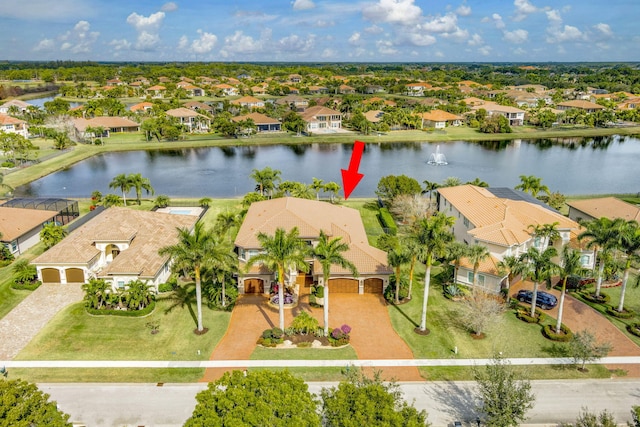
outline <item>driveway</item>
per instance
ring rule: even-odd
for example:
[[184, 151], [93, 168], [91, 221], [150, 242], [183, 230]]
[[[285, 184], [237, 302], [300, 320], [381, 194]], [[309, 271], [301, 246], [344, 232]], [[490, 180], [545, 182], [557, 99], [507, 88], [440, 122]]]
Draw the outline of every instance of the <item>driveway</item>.
[[[380, 295], [366, 294], [339, 294], [335, 293], [330, 295], [330, 308], [329, 315], [330, 323], [334, 328], [346, 323], [352, 327], [351, 344], [359, 359], [413, 359], [413, 354], [406, 344], [393, 329], [384, 299]], [[267, 306], [265, 297], [247, 295], [239, 298], [232, 314], [228, 330], [211, 355], [211, 360], [246, 360], [250, 357], [263, 330], [278, 325], [278, 310]], [[398, 381], [423, 381], [416, 367], [386, 367], [382, 369], [384, 379], [394, 379]], [[302, 294], [298, 306], [290, 310], [285, 310], [285, 325], [290, 325], [294, 317], [302, 310], [308, 311], [323, 325], [323, 313], [321, 308], [312, 308], [309, 304], [309, 295], [303, 293], [306, 289], [301, 289]], [[207, 369], [203, 381], [213, 381], [218, 379], [227, 369]]]
[[40, 331], [58, 312], [70, 304], [81, 301], [84, 295], [80, 284], [43, 284], [34, 291], [9, 313], [0, 320], [0, 360], [12, 360]]
[[[565, 298], [563, 317], [563, 323], [569, 327], [573, 332], [587, 330], [595, 336], [598, 342], [608, 342], [612, 345], [612, 349], [608, 356], [640, 356], [640, 348], [628, 337], [616, 327], [604, 316], [586, 304], [578, 300], [567, 294]], [[628, 371], [627, 376], [640, 377], [640, 367], [636, 365], [618, 365], [609, 367], [613, 369], [620, 368]], [[521, 289], [533, 290], [533, 284], [528, 281], [521, 281], [511, 287], [509, 294], [514, 295]], [[538, 290], [543, 290], [556, 296], [559, 302], [560, 296], [560, 291], [553, 289], [546, 290], [544, 286], [540, 286]], [[558, 314], [558, 305], [553, 310], [543, 310], [546, 314], [556, 319]]]

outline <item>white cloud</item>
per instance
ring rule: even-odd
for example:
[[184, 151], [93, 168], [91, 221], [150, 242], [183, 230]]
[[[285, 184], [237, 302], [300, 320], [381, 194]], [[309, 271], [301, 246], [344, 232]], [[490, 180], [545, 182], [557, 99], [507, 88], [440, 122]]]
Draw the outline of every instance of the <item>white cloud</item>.
[[548, 34], [547, 41], [549, 43], [559, 43], [577, 41], [584, 41], [585, 37], [583, 33], [576, 27], [568, 25], [563, 26], [565, 27], [549, 27], [547, 30]]
[[86, 21], [82, 20], [76, 23], [73, 29], [60, 36], [59, 39], [63, 42], [60, 49], [64, 51], [69, 51], [74, 54], [81, 53], [90, 53], [93, 45], [98, 38], [100, 33], [90, 31], [90, 23]]
[[307, 38], [306, 39], [294, 34], [289, 36], [282, 38], [277, 42], [277, 46], [280, 51], [286, 53], [292, 53], [294, 54], [305, 53], [309, 51], [314, 47], [315, 37], [312, 35]]
[[486, 17], [481, 20], [481, 22], [486, 23], [493, 23], [494, 25], [497, 29], [501, 29], [505, 28], [505, 25], [501, 15], [497, 14], [498, 13], [493, 13], [490, 17]]
[[295, 10], [306, 10], [310, 9], [315, 8], [315, 3], [311, 0], [296, 0], [292, 2], [293, 8]]
[[594, 27], [601, 35], [608, 38], [613, 36], [613, 33], [609, 25], [604, 23], [599, 23], [594, 26]]
[[372, 34], [379, 34], [385, 31], [384, 30], [383, 28], [376, 25], [371, 25], [373, 26], [367, 27], [363, 30], [367, 33]]
[[466, 42], [469, 38], [469, 32], [465, 29], [461, 29], [457, 27], [454, 31], [442, 34], [443, 37], [456, 42], [461, 43]]
[[235, 54], [251, 54], [260, 52], [263, 48], [263, 44], [262, 40], [257, 40], [250, 36], [243, 33], [242, 31], [238, 30], [233, 35], [225, 37], [224, 42], [224, 46], [220, 51], [221, 55], [226, 58], [234, 55]]
[[379, 53], [383, 54], [384, 55], [393, 55], [399, 52], [398, 51], [398, 50], [394, 48], [393, 44], [390, 41], [386, 40], [380, 40], [376, 42], [376, 46], [378, 49]]
[[433, 36], [429, 34], [422, 34], [413, 32], [407, 34], [409, 40], [413, 45], [420, 46], [428, 46], [436, 43], [437, 39]]
[[26, 2], [23, 0], [2, 0], [0, 3], [0, 17], [21, 19], [33, 21], [43, 21], [47, 22], [56, 21], [68, 22], [68, 20], [82, 17], [86, 18], [95, 12], [85, 0], [56, 0], [54, 5], [50, 0], [30, 0]]
[[436, 51], [434, 55], [435, 55], [435, 57], [439, 58], [443, 58], [445, 57], [444, 53], [440, 51]]
[[523, 29], [517, 29], [513, 31], [504, 31], [503, 35], [505, 40], [511, 43], [520, 44], [526, 42], [528, 39], [528, 32]]
[[217, 36], [211, 33], [205, 32], [198, 28], [197, 33], [199, 34], [199, 38], [193, 40], [191, 44], [191, 51], [196, 54], [202, 54], [211, 52], [215, 46], [217, 42]]
[[562, 23], [562, 19], [558, 10], [554, 9], [555, 10], [550, 10], [545, 12], [548, 19], [552, 25], [558, 25]]
[[527, 0], [514, 0], [515, 12], [513, 19], [515, 21], [521, 21], [525, 19], [529, 15], [538, 11], [538, 8], [534, 6]]
[[349, 37], [348, 42], [352, 45], [359, 45], [361, 42], [361, 35], [359, 32], [355, 32]]
[[318, 19], [318, 20], [311, 23], [311, 26], [317, 28], [325, 28], [334, 27], [335, 25], [335, 21], [331, 20]]
[[35, 51], [47, 51], [53, 49], [55, 45], [54, 40], [45, 38], [40, 41], [33, 49]]
[[422, 17], [422, 9], [414, 4], [414, 0], [379, 0], [378, 3], [367, 7], [362, 12], [365, 19], [375, 22], [387, 23], [401, 25], [410, 25], [418, 23]]
[[114, 39], [107, 44], [112, 47], [112, 50], [118, 51], [129, 50], [131, 47], [131, 42], [125, 39]]
[[321, 57], [327, 59], [336, 57], [336, 51], [330, 48], [326, 48], [322, 51], [321, 56]]
[[436, 33], [448, 33], [453, 32], [457, 30], [457, 16], [452, 13], [448, 13], [447, 15], [441, 16], [436, 17], [429, 21], [421, 25], [424, 30]]
[[518, 55], [522, 55], [526, 54], [526, 51], [521, 47], [519, 47], [513, 50], [514, 55], [515, 54]]
[[479, 46], [483, 44], [483, 40], [481, 36], [475, 32], [468, 41], [468, 45], [473, 46]]
[[470, 7], [466, 5], [460, 5], [456, 10], [456, 14], [460, 16], [467, 16], [471, 15], [471, 7]]
[[166, 12], [172, 12], [178, 9], [178, 5], [174, 2], [171, 1], [166, 3], [160, 8], [161, 11]]
[[187, 48], [189, 44], [189, 40], [187, 36], [186, 35], [182, 35], [179, 40], [178, 45], [178, 49], [182, 50], [187, 49]]
[[489, 46], [484, 46], [480, 48], [479, 47], [478, 51], [481, 55], [485, 56], [489, 56], [491, 54], [492, 48]]
[[159, 30], [165, 17], [165, 12], [159, 11], [146, 17], [135, 12], [131, 13], [127, 18], [126, 22], [134, 27], [138, 34], [134, 49], [145, 51], [150, 51], [156, 48], [160, 41]]

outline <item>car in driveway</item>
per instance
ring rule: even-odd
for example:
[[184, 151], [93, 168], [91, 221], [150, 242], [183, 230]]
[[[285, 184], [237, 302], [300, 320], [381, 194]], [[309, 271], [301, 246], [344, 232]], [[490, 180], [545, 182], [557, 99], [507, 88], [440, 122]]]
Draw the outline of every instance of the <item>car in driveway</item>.
[[[553, 295], [549, 293], [542, 291], [537, 291], [536, 302], [536, 306], [537, 306], [545, 310], [549, 310], [555, 307], [558, 302], [557, 298]], [[533, 296], [533, 292], [529, 290], [521, 290], [516, 294], [516, 299], [521, 302], [531, 303]]]

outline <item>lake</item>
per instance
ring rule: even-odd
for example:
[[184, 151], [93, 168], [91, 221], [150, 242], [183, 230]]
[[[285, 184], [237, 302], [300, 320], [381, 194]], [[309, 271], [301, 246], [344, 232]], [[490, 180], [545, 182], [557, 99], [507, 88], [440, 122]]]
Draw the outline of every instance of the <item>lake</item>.
[[[461, 141], [441, 143], [366, 143], [359, 171], [365, 175], [357, 188], [352, 192], [353, 197], [373, 197], [378, 181], [382, 176], [405, 174], [419, 180], [441, 182], [448, 177], [458, 177], [464, 182], [479, 178], [494, 187], [513, 187], [518, 184], [520, 175], [537, 175], [553, 191], [569, 194], [640, 193], [640, 139], [633, 137], [610, 136], [559, 141], [555, 140], [494, 142], [482, 143]], [[118, 191], [108, 189], [108, 183], [118, 174], [140, 173], [149, 179], [157, 194], [164, 194], [174, 197], [237, 197], [253, 190], [256, 184], [248, 177], [254, 168], [261, 169], [268, 166], [282, 171], [282, 179], [310, 183], [313, 177], [341, 183], [341, 168], [348, 168], [353, 145], [327, 144], [215, 147], [178, 150], [157, 150], [110, 153], [99, 155], [16, 189], [16, 196], [34, 196], [87, 197], [96, 189], [104, 194]], [[449, 163], [445, 166], [433, 166], [426, 163], [438, 147]]]

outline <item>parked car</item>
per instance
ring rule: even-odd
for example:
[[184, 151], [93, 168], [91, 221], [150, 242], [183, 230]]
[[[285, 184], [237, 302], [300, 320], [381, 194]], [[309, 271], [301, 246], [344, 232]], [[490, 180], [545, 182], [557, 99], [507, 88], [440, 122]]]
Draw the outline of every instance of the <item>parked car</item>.
[[[552, 309], [556, 306], [558, 301], [556, 297], [553, 295], [543, 291], [538, 291], [536, 299], [536, 306], [546, 310]], [[533, 292], [529, 290], [520, 290], [516, 297], [520, 302], [524, 302], [531, 303], [533, 296]]]

